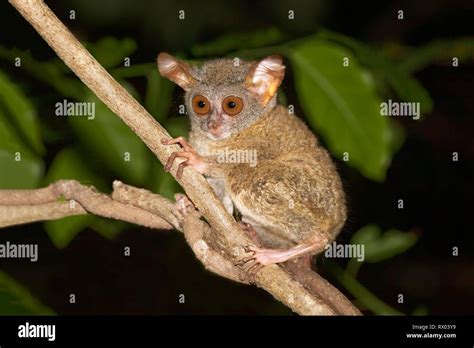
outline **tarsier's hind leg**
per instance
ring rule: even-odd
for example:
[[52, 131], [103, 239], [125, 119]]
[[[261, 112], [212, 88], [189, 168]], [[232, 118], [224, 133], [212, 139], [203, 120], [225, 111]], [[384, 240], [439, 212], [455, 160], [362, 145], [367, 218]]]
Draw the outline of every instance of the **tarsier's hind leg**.
[[285, 262], [291, 259], [307, 254], [315, 254], [323, 251], [328, 242], [328, 239], [324, 237], [319, 237], [310, 242], [304, 243], [284, 250], [260, 248], [260, 247], [249, 246], [245, 248], [246, 252], [251, 255], [242, 258], [236, 265], [243, 267], [250, 272], [255, 273], [259, 271], [263, 267], [273, 264]]

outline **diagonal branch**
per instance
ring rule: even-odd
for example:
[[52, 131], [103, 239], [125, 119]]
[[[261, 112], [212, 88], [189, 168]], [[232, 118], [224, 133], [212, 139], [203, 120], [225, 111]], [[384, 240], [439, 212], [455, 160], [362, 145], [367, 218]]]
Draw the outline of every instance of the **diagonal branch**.
[[[66, 64], [97, 96], [103, 102], [135, 132], [162, 163], [179, 147], [162, 146], [160, 140], [171, 138], [165, 129], [121, 86], [107, 72], [80, 43], [45, 4], [42, 0], [8, 0], [36, 30]], [[190, 170], [185, 170], [183, 176], [178, 181], [209, 224], [213, 232], [210, 236], [212, 243], [230, 263], [244, 253], [242, 246], [252, 244], [234, 220], [225, 210], [222, 204], [216, 197], [202, 175]], [[263, 288], [298, 314], [331, 315], [339, 313], [319, 297], [301, 283], [293, 278], [291, 273], [276, 265], [263, 268], [256, 277], [256, 285]], [[358, 311], [354, 307], [347, 309], [346, 314], [352, 314]]]

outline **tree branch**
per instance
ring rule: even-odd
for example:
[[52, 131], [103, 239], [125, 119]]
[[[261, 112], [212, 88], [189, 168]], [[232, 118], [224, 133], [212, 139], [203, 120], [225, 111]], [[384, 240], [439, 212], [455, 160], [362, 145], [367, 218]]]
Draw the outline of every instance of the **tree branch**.
[[[5, 204], [0, 206], [0, 227], [4, 227], [46, 220], [53, 220], [75, 215], [82, 215], [89, 212], [96, 215], [134, 223], [142, 226], [160, 229], [174, 229], [184, 233], [185, 238], [197, 257], [209, 271], [238, 282], [247, 283], [243, 272], [210, 245], [211, 228], [200, 219], [201, 214], [196, 211], [191, 213], [180, 223], [174, 213], [174, 203], [163, 197], [146, 190], [127, 185], [119, 181], [113, 183], [113, 192], [111, 197], [98, 192], [92, 187], [84, 186], [73, 180], [61, 180], [44, 188], [33, 190], [0, 190], [0, 204]], [[61, 197], [69, 200], [65, 201], [58, 201]], [[12, 197], [11, 202], [8, 197]]]
[[185, 238], [195, 255], [208, 270], [212, 272], [235, 281], [249, 284], [242, 270], [234, 266], [233, 262], [223, 256], [212, 244], [212, 231], [208, 224], [200, 220], [201, 214], [196, 211], [185, 216], [184, 220], [180, 223], [174, 213], [174, 203], [163, 197], [146, 190], [127, 185], [119, 181], [114, 181], [113, 188], [112, 198], [123, 203], [132, 204], [156, 214], [163, 218], [175, 227], [176, 230], [184, 232]]
[[[52, 220], [69, 216], [86, 214], [87, 212], [104, 217], [121, 220], [151, 228], [160, 229], [170, 229], [174, 227], [164, 219], [148, 211], [133, 205], [116, 201], [104, 194], [98, 192], [95, 188], [84, 186], [73, 180], [61, 180], [44, 188], [36, 190], [0, 190], [0, 227], [45, 220]], [[58, 199], [62, 197], [68, 201], [62, 202]], [[12, 201], [8, 202], [9, 197], [13, 197]]]
[[113, 184], [113, 191], [111, 196], [113, 200], [127, 204], [131, 204], [135, 206], [155, 214], [163, 218], [172, 226], [179, 231], [182, 231], [179, 221], [173, 212], [174, 206], [173, 202], [157, 194], [155, 194], [147, 190], [138, 188], [128, 185], [127, 185], [117, 180]]
[[24, 205], [0, 206], [0, 227], [4, 227], [35, 222], [39, 221], [60, 219], [68, 216], [83, 215], [87, 213], [80, 205], [72, 203], [72, 202], [53, 202], [41, 204], [29, 205]]
[[[8, 0], [37, 31], [58, 55], [92, 91], [138, 135], [163, 164], [172, 152], [178, 150], [177, 146], [161, 146], [161, 140], [170, 138], [169, 134], [152, 117], [124, 88], [120, 86], [80, 43], [41, 0]], [[191, 170], [185, 170], [182, 178], [178, 181], [184, 189], [186, 193], [209, 223], [212, 233], [208, 233], [209, 242], [218, 251], [220, 256], [226, 259], [228, 264], [244, 253], [243, 246], [252, 244], [234, 220], [226, 211], [205, 180], [201, 175]], [[256, 285], [263, 288], [294, 311], [300, 314], [319, 315], [341, 314], [323, 299], [312, 292], [300, 282], [294, 279], [291, 273], [276, 265], [272, 265], [264, 268], [257, 274]], [[357, 311], [352, 305], [344, 314], [352, 314]], [[100, 207], [92, 205], [88, 209], [95, 209], [102, 213], [106, 213]], [[188, 235], [187, 240], [196, 242], [193, 235]], [[205, 236], [205, 227], [203, 233], [199, 236]], [[225, 275], [232, 279], [235, 274], [231, 276]], [[173, 174], [176, 169], [176, 164], [173, 169]], [[203, 259], [205, 266], [207, 259]]]

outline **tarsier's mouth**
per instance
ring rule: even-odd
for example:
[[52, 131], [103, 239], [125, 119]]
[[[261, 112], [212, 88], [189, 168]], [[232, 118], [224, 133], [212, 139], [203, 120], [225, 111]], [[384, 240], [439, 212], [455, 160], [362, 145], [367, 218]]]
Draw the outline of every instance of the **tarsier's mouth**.
[[210, 138], [216, 140], [221, 139], [227, 137], [230, 133], [229, 127], [225, 125], [221, 124], [218, 126], [211, 126], [210, 127], [208, 123], [204, 124], [202, 128], [209, 137]]
[[211, 128], [210, 130], [209, 128], [209, 133], [214, 134], [212, 135], [218, 136], [222, 134], [223, 133], [223, 129], [221, 128]]
[[208, 129], [206, 133], [210, 139], [215, 140], [221, 140], [228, 137], [230, 134], [231, 133], [227, 130], [223, 128], [218, 128], [220, 129]]

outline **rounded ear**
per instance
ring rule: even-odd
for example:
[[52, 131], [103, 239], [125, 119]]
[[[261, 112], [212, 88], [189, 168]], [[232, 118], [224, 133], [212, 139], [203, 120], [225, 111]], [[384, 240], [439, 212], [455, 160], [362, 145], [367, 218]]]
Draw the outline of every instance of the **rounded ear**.
[[161, 75], [166, 78], [174, 82], [181, 87], [187, 92], [196, 82], [195, 78], [191, 75], [190, 71], [190, 67], [185, 63], [177, 59], [173, 56], [167, 53], [163, 52], [158, 55], [157, 60], [158, 69]]
[[265, 106], [275, 94], [283, 79], [285, 72], [285, 67], [281, 56], [277, 55], [271, 55], [253, 64], [250, 69], [245, 79], [245, 86], [259, 101], [262, 106]]

